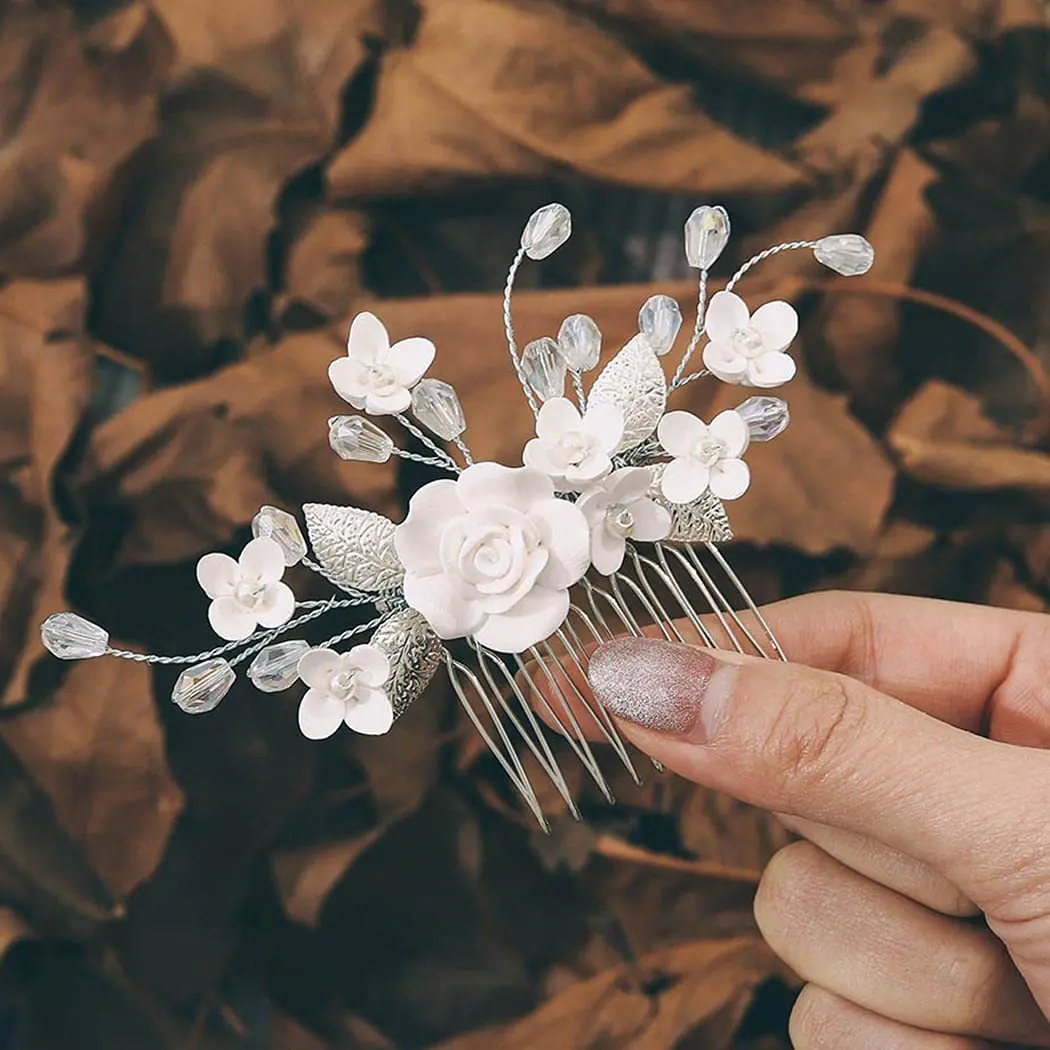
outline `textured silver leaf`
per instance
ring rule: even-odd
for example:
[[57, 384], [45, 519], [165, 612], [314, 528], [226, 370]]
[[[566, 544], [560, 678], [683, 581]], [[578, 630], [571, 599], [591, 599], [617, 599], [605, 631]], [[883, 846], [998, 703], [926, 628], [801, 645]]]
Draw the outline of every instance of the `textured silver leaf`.
[[416, 610], [406, 609], [395, 614], [377, 628], [369, 642], [384, 652], [391, 661], [391, 676], [385, 687], [397, 718], [418, 698], [434, 676], [442, 657], [442, 643], [424, 618]]
[[627, 343], [603, 369], [594, 382], [588, 395], [588, 403], [611, 403], [620, 408], [625, 420], [624, 434], [616, 452], [631, 448], [648, 438], [655, 430], [666, 408], [667, 384], [660, 362], [645, 338], [639, 334]]
[[649, 497], [669, 510], [672, 516], [671, 532], [664, 542], [679, 543], [726, 543], [734, 537], [723, 503], [708, 490], [699, 499], [689, 504], [673, 504], [662, 496], [659, 485], [666, 464], [660, 464], [653, 468], [653, 483]]
[[336, 584], [368, 592], [382, 592], [400, 587], [404, 574], [404, 569], [396, 552], [394, 542], [394, 523], [379, 514], [357, 508], [307, 503], [303, 508], [311, 545], [319, 562]]

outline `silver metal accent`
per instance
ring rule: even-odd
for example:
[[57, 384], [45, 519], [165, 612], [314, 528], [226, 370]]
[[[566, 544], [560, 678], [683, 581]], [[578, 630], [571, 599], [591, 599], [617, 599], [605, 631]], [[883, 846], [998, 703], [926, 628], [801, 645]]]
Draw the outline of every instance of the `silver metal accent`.
[[442, 659], [443, 647], [441, 641], [423, 617], [413, 609], [405, 609], [393, 615], [379, 626], [369, 643], [381, 650], [390, 658], [391, 675], [384, 687], [391, 702], [396, 720], [421, 695], [433, 677]]
[[624, 435], [616, 451], [629, 449], [652, 436], [666, 407], [667, 395], [667, 382], [658, 358], [644, 337], [639, 333], [627, 343], [602, 370], [594, 381], [588, 396], [588, 404], [611, 403], [620, 409], [624, 418]]
[[303, 509], [310, 541], [318, 560], [328, 576], [338, 585], [375, 593], [393, 590], [400, 586], [405, 573], [394, 545], [394, 523], [381, 515], [358, 508], [319, 504], [305, 504]]

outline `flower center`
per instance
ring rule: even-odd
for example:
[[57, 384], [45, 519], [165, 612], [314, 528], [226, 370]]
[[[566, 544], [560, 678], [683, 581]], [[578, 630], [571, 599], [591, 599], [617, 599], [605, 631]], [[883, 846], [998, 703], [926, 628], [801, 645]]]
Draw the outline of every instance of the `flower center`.
[[734, 349], [745, 358], [752, 359], [761, 355], [764, 351], [764, 343], [761, 334], [751, 325], [736, 329], [732, 336], [732, 344]]
[[725, 447], [721, 441], [708, 434], [697, 442], [692, 452], [692, 457], [706, 467], [713, 467], [725, 454]]
[[256, 580], [241, 580], [235, 585], [234, 596], [239, 605], [247, 611], [254, 611], [265, 598], [266, 585]]
[[381, 396], [390, 394], [398, 388], [398, 383], [393, 371], [389, 366], [381, 364], [374, 364], [369, 367], [367, 375], [369, 384], [374, 393]]
[[330, 678], [328, 690], [330, 696], [337, 700], [348, 701], [354, 698], [356, 691], [356, 672], [352, 670], [341, 670]]
[[594, 438], [577, 430], [563, 434], [557, 441], [557, 447], [565, 465], [575, 467], [583, 463], [593, 451], [594, 445]]
[[622, 505], [612, 505], [607, 512], [605, 520], [605, 527], [610, 534], [617, 537], [626, 539], [632, 536], [635, 524], [633, 515], [628, 508]]

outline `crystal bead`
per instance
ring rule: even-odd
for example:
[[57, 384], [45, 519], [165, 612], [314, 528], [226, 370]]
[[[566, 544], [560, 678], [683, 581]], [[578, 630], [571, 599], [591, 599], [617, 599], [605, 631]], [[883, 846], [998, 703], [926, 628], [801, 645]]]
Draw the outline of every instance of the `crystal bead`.
[[108, 634], [104, 629], [76, 614], [69, 612], [64, 612], [51, 615], [46, 619], [41, 628], [41, 638], [46, 649], [53, 655], [64, 660], [75, 660], [93, 658], [103, 655], [108, 648], [109, 638]]
[[558, 343], [547, 336], [529, 343], [522, 352], [522, 369], [528, 383], [543, 402], [564, 395], [567, 368], [566, 363], [561, 354]]
[[279, 692], [292, 686], [298, 680], [298, 665], [300, 658], [311, 648], [307, 642], [302, 640], [292, 640], [268, 646], [259, 652], [249, 667], [247, 674], [258, 690], [265, 692]]
[[868, 272], [873, 264], [875, 255], [873, 246], [860, 234], [839, 234], [825, 237], [817, 241], [813, 249], [814, 255], [821, 264], [843, 276], [857, 276]]
[[561, 355], [570, 370], [580, 372], [592, 370], [599, 362], [601, 346], [601, 333], [595, 322], [588, 315], [576, 314], [566, 318], [561, 325], [557, 341]]
[[447, 383], [433, 378], [428, 378], [420, 381], [412, 391], [412, 411], [417, 420], [439, 437], [446, 440], [453, 440], [461, 435], [466, 429], [466, 422], [462, 408], [453, 387]]
[[669, 352], [676, 339], [682, 323], [682, 315], [678, 303], [672, 298], [666, 295], [653, 295], [643, 305], [638, 316], [639, 330], [655, 353], [661, 356]]
[[757, 442], [765, 442], [773, 439], [783, 432], [789, 424], [790, 420], [789, 410], [787, 402], [780, 398], [768, 396], [754, 396], [747, 399], [736, 408], [736, 412], [743, 418], [748, 427], [750, 440]]
[[392, 439], [379, 427], [366, 418], [359, 416], [341, 416], [329, 418], [329, 443], [332, 448], [342, 459], [375, 463], [383, 463], [390, 459], [394, 445]]
[[551, 203], [535, 211], [524, 228], [521, 239], [521, 246], [531, 260], [542, 260], [549, 256], [568, 240], [571, 234], [571, 215], [567, 208], [559, 203]]
[[270, 506], [263, 506], [252, 519], [252, 533], [255, 538], [265, 537], [273, 539], [281, 548], [285, 563], [289, 567], [298, 564], [307, 553], [307, 545], [296, 518], [286, 511]]
[[211, 659], [187, 669], [179, 676], [172, 693], [172, 700], [185, 712], [191, 714], [205, 713], [215, 708], [226, 695], [234, 683], [236, 676], [228, 661], [220, 657]]
[[685, 248], [687, 260], [690, 266], [700, 269], [709, 269], [721, 254], [729, 239], [730, 233], [730, 222], [728, 214], [722, 206], [703, 205], [695, 209], [685, 223]]

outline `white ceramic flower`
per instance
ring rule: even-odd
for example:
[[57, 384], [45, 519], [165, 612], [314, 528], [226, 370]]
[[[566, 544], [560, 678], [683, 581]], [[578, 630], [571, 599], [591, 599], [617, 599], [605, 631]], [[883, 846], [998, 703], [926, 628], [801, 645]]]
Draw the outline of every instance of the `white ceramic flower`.
[[541, 406], [536, 423], [537, 437], [526, 443], [523, 455], [525, 465], [541, 472], [551, 478], [557, 491], [580, 491], [612, 470], [611, 454], [623, 437], [624, 419], [621, 410], [612, 403], [598, 403], [588, 406], [582, 417], [576, 406], [567, 398], [552, 398]]
[[343, 722], [356, 732], [368, 735], [383, 735], [389, 730], [393, 722], [393, 709], [387, 693], [383, 688], [390, 676], [391, 668], [389, 660], [384, 652], [372, 645], [359, 645], [342, 654], [326, 648], [314, 648], [303, 654], [298, 663], [298, 675], [309, 687], [299, 706], [299, 723], [302, 734], [311, 739], [323, 739], [333, 735]]
[[200, 559], [197, 566], [197, 580], [207, 596], [212, 599], [208, 615], [212, 627], [221, 638], [232, 641], [248, 638], [258, 626], [273, 628], [286, 623], [294, 613], [295, 601], [292, 590], [281, 581], [286, 566], [282, 549], [276, 541], [268, 537], [260, 537], [248, 542], [237, 561], [224, 553], [209, 553]]
[[674, 411], [663, 416], [657, 428], [657, 436], [664, 450], [674, 458], [664, 471], [661, 480], [661, 491], [668, 501], [675, 504], [689, 504], [709, 490], [720, 500], [738, 499], [747, 490], [750, 480], [749, 468], [741, 457], [749, 444], [749, 434], [746, 422], [734, 409], [718, 413], [709, 426], [696, 416], [684, 411]]
[[589, 530], [582, 512], [573, 504], [555, 497], [552, 479], [528, 467], [512, 468], [489, 462], [469, 466], [456, 480], [438, 480], [425, 485], [411, 498], [407, 518], [394, 531], [395, 546], [405, 568], [404, 595], [407, 604], [422, 614], [442, 639], [471, 636], [479, 643], [497, 652], [517, 653], [550, 636], [564, 620], [569, 608], [568, 588], [585, 574], [589, 560]]
[[592, 565], [600, 573], [609, 577], [622, 566], [628, 538], [643, 542], [653, 542], [666, 538], [671, 529], [672, 522], [670, 512], [648, 496], [654, 475], [646, 468], [628, 467], [617, 470], [585, 491], [576, 501], [590, 528]]
[[705, 316], [705, 330], [710, 340], [703, 352], [703, 364], [717, 377], [725, 382], [765, 388], [776, 387], [790, 380], [796, 373], [796, 362], [784, 351], [796, 336], [798, 329], [798, 315], [791, 305], [782, 301], [773, 301], [760, 306], [752, 316], [744, 300], [732, 292], [720, 291], [712, 298]]
[[391, 346], [387, 329], [376, 316], [364, 311], [355, 317], [350, 327], [347, 345], [347, 356], [333, 361], [329, 367], [329, 378], [337, 393], [354, 407], [375, 415], [394, 414], [406, 411], [411, 403], [410, 389], [417, 383], [429, 367], [435, 356], [435, 345], [425, 338], [415, 337], [402, 340]]

